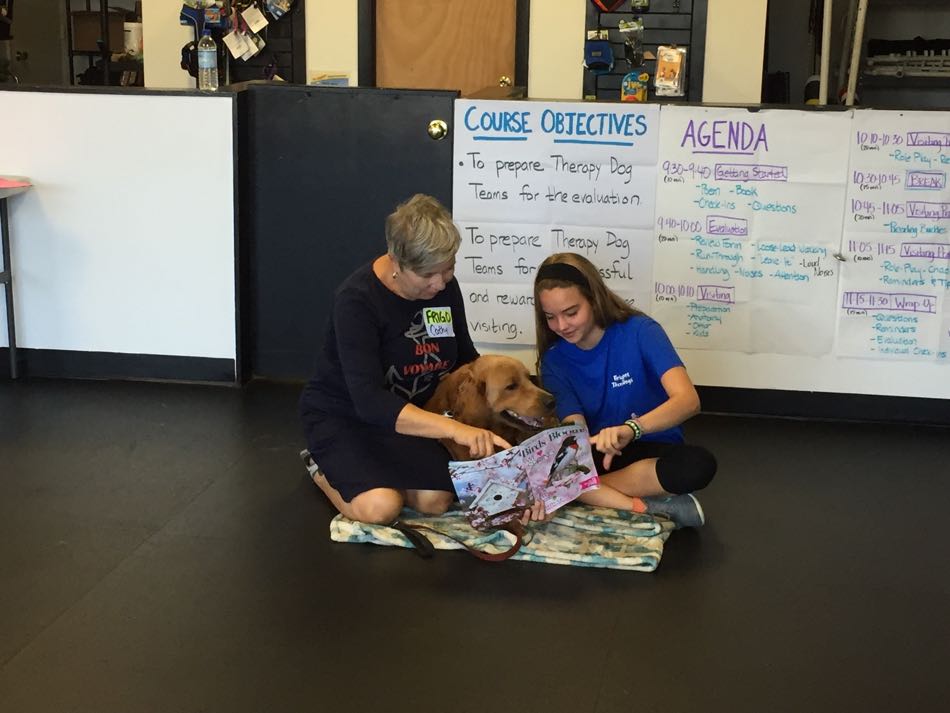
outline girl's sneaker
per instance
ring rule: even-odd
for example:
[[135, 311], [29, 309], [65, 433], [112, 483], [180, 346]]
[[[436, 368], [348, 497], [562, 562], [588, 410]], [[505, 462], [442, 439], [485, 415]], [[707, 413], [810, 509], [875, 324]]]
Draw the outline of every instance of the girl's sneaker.
[[705, 519], [703, 510], [697, 498], [691, 494], [683, 494], [679, 495], [643, 497], [643, 501], [647, 506], [647, 513], [664, 516], [672, 521], [677, 529], [688, 527], [698, 528], [704, 525]]

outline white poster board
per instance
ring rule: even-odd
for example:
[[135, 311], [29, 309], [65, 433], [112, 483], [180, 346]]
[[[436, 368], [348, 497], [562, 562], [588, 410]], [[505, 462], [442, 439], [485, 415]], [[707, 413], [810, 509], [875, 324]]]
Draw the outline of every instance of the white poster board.
[[[4, 143], [3, 170], [30, 178], [33, 188], [12, 200], [10, 233], [16, 288], [17, 346], [33, 349], [236, 359], [238, 346], [235, 280], [235, 98], [233, 94], [105, 93], [64, 92], [46, 88], [35, 91], [0, 91], [0, 135], [17, 138]], [[183, 133], [186, 126], [216, 127], [202, 138], [199, 152]], [[51, 117], [68, 117], [69, 131], [50, 131]], [[5, 313], [0, 297], [0, 346], [7, 345]], [[201, 159], [200, 194], [191, 173]]]
[[655, 289], [653, 315], [664, 326], [676, 347], [747, 352], [819, 355], [832, 351], [834, 330], [834, 301], [837, 287], [839, 247], [845, 192], [850, 114], [665, 106], [661, 114], [654, 273]]
[[[942, 165], [950, 160], [950, 114], [933, 112], [813, 111], [663, 106], [657, 117], [650, 105], [622, 105], [459, 101], [456, 118], [455, 215], [464, 231], [459, 274], [473, 336], [482, 351], [498, 350], [534, 364], [531, 284], [538, 263], [553, 250], [588, 254], [614, 287], [665, 326], [697, 385], [950, 399], [946, 360], [949, 336], [947, 288], [949, 209]], [[594, 138], [547, 131], [555, 121], [567, 122], [626, 111], [642, 114], [648, 130], [634, 147], [558, 142]], [[639, 194], [640, 202], [626, 216], [598, 203], [573, 203], [573, 194]], [[884, 353], [871, 346], [895, 337], [915, 340], [910, 354]], [[613, 151], [628, 150], [630, 173], [611, 173]], [[873, 215], [852, 200], [871, 200], [877, 208]], [[896, 138], [912, 150], [893, 155]], [[652, 169], [656, 179], [651, 190], [647, 177]], [[527, 163], [502, 165], [520, 156]], [[925, 279], [924, 285], [894, 281]]]
[[652, 240], [655, 197], [659, 107], [652, 105], [605, 105], [601, 104], [458, 100], [455, 111], [453, 214], [463, 236], [455, 271], [463, 290], [470, 332], [477, 343], [534, 345], [533, 276], [540, 262], [553, 252], [570, 251], [587, 256], [601, 271], [609, 285], [632, 303], [648, 309], [652, 299]]
[[855, 114], [850, 139], [851, 157], [843, 239], [843, 247], [848, 259], [843, 268], [837, 310], [838, 322], [837, 353], [844, 356], [892, 360], [945, 361], [950, 347], [950, 252], [950, 189], [946, 183], [950, 160], [950, 114], [943, 112], [889, 112], [868, 110]]

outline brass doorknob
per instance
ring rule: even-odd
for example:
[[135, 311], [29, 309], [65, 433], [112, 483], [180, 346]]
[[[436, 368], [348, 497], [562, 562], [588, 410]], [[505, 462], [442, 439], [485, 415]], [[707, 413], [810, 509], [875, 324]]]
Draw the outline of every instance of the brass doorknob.
[[512, 86], [512, 82], [511, 78], [503, 74], [498, 80], [499, 86], [504, 87], [508, 87]]
[[430, 121], [427, 130], [428, 134], [432, 140], [440, 140], [444, 138], [448, 135], [448, 125], [444, 120], [438, 119]]

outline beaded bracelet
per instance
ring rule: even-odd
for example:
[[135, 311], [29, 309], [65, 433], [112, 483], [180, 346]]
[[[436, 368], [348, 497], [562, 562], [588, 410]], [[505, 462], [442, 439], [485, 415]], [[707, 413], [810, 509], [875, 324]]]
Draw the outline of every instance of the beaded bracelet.
[[643, 435], [643, 430], [641, 426], [637, 420], [633, 419], [629, 419], [624, 422], [628, 427], [630, 427], [634, 434], [634, 440], [639, 440]]

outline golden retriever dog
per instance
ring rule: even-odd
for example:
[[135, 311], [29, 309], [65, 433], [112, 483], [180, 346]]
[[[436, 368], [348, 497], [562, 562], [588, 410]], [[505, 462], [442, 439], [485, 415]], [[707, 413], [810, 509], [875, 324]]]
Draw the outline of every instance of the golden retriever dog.
[[[546, 428], [556, 426], [558, 422], [554, 410], [554, 397], [533, 383], [525, 366], [517, 359], [500, 355], [483, 355], [474, 361], [459, 368], [442, 379], [425, 409], [433, 412], [450, 414], [460, 422], [492, 431], [514, 445]], [[454, 460], [466, 460], [471, 458], [467, 448], [446, 440], [444, 444]]]

